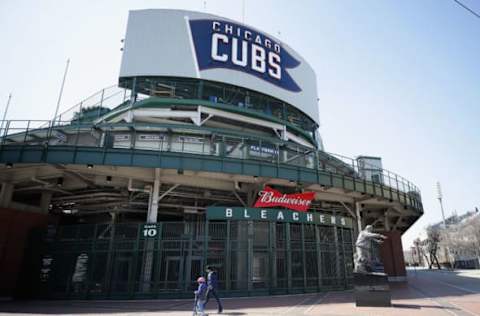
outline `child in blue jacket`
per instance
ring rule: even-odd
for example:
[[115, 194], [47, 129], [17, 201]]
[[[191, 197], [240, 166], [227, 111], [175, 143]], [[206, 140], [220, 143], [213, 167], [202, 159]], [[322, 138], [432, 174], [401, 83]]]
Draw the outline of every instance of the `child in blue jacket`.
[[207, 297], [207, 288], [206, 281], [204, 277], [200, 277], [197, 279], [198, 285], [199, 283], [198, 288], [194, 293], [196, 297], [196, 310], [199, 314], [200, 316], [204, 316], [206, 315], [204, 311], [206, 299]]

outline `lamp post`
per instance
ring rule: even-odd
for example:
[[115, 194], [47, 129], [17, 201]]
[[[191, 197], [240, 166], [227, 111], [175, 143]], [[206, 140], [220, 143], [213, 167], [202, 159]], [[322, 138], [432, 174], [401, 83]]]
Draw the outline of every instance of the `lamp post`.
[[[4, 111], [4, 112], [0, 127], [0, 135], [2, 134], [1, 131], [2, 132], [4, 124], [6, 118], [10, 103], [12, 96], [12, 95], [10, 92], [8, 99], [6, 107]], [[4, 134], [6, 134], [5, 132]]]
[[453, 270], [453, 264], [452, 266], [450, 258], [449, 242], [449, 233], [447, 229], [446, 221], [445, 216], [443, 204], [443, 196], [441, 188], [440, 182], [437, 182], [437, 198], [439, 201], [441, 209], [442, 215], [443, 223], [445, 234], [446, 241], [445, 252], [446, 258], [448, 262], [448, 264]]
[[65, 81], [69, 67], [70, 59], [67, 59], [66, 65], [62, 82], [60, 90], [59, 95], [57, 102], [55, 113], [52, 122], [52, 128], [54, 124], [57, 117], [60, 105], [64, 87]]

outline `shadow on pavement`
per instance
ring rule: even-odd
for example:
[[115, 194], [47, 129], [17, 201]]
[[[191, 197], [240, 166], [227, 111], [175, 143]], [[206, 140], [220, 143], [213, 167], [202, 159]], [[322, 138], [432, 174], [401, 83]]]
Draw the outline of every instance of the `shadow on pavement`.
[[444, 309], [453, 310], [461, 310], [457, 308], [444, 307], [442, 306], [423, 305], [415, 304], [392, 304], [392, 307], [402, 309], [417, 309], [426, 308], [437, 309], [446, 310]]
[[[457, 297], [469, 297], [467, 301], [477, 302], [480, 291], [480, 278], [461, 275], [456, 272], [442, 272], [423, 270], [419, 271], [409, 271], [408, 283], [391, 283], [393, 307], [407, 312], [422, 309], [431, 310], [434, 315], [440, 311], [453, 312], [462, 310], [451, 304], [445, 303], [445, 300]], [[64, 314], [84, 314], [155, 313], [191, 312], [193, 305], [193, 300], [168, 300], [104, 301], [22, 301], [0, 302], [0, 313], [25, 314], [49, 314], [53, 315]], [[224, 315], [247, 315], [250, 310], [267, 310], [274, 314], [296, 309], [308, 309], [311, 305], [323, 306], [328, 309], [337, 306], [355, 310], [354, 296], [353, 291], [320, 293], [285, 296], [270, 296], [222, 299], [225, 308]], [[217, 306], [215, 302], [210, 302], [207, 307], [207, 313], [215, 314]], [[429, 301], [434, 301], [431, 305], [427, 305]]]
[[[48, 314], [52, 315], [65, 314], [95, 314], [140, 313], [153, 313], [192, 312], [193, 300], [148, 300], [126, 301], [20, 301], [0, 302], [0, 313], [23, 314]], [[270, 296], [223, 299], [222, 303], [225, 309], [222, 315], [247, 315], [241, 310], [250, 309], [270, 309], [274, 308], [287, 309], [293, 306], [307, 306], [312, 304], [327, 293], [316, 293], [312, 294], [285, 296]], [[210, 302], [207, 306], [207, 313], [215, 315], [217, 306], [215, 302]]]

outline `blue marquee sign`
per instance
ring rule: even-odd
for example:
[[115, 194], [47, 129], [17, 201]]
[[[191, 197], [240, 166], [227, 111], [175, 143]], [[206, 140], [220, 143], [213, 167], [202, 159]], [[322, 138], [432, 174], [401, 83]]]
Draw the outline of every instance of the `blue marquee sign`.
[[218, 68], [224, 68], [241, 71], [262, 79], [274, 85], [292, 92], [298, 92], [302, 91], [301, 89], [286, 70], [299, 66], [300, 62], [287, 52], [278, 42], [259, 32], [238, 24], [221, 20], [201, 19], [201, 20], [189, 20], [199, 70]]

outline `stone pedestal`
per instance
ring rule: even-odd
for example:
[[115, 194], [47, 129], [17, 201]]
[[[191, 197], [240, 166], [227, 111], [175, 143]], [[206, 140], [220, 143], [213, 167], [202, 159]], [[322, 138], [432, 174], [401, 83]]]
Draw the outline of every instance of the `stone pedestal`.
[[354, 286], [356, 306], [386, 307], [391, 306], [391, 295], [389, 286], [388, 281], [388, 276], [384, 273], [377, 273], [374, 272], [370, 273], [354, 273]]

